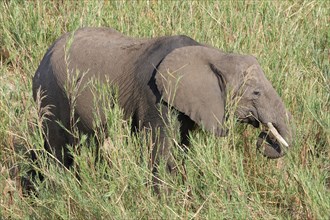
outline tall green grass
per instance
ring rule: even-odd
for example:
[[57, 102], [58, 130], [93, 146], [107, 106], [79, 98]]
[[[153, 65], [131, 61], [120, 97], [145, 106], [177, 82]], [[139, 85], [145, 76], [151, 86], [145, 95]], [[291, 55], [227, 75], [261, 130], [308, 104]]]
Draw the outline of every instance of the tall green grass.
[[[17, 1], [0, 2], [0, 164], [0, 219], [161, 219], [311, 219], [328, 219], [330, 215], [330, 180], [329, 176], [330, 130], [330, 4], [326, 1], [147, 1], [86, 1]], [[127, 35], [139, 37], [153, 37], [166, 35], [185, 34], [200, 42], [212, 45], [227, 52], [251, 54], [257, 57], [267, 76], [294, 116], [297, 132], [292, 150], [281, 160], [267, 160], [255, 151], [255, 141], [258, 131], [248, 126], [237, 124], [233, 118], [229, 119], [230, 131], [228, 137], [218, 139], [202, 131], [196, 131], [191, 134], [192, 149], [185, 155], [173, 142], [174, 151], [179, 165], [185, 156], [186, 181], [182, 185], [182, 175], [171, 177], [161, 168], [160, 175], [172, 193], [158, 197], [153, 192], [151, 185], [151, 174], [148, 168], [147, 135], [130, 136], [129, 123], [122, 120], [122, 111], [117, 107], [108, 112], [109, 142], [106, 149], [100, 151], [100, 160], [96, 160], [96, 150], [82, 137], [78, 145], [81, 152], [74, 158], [77, 166], [69, 170], [57, 166], [49, 160], [43, 149], [42, 135], [38, 105], [32, 101], [31, 80], [44, 53], [54, 40], [62, 34], [86, 26], [101, 26], [112, 27]], [[27, 150], [36, 149], [41, 155], [38, 168], [44, 175], [46, 180], [37, 184], [37, 195], [23, 196], [19, 180], [34, 165], [27, 156]], [[180, 172], [185, 175], [183, 166], [179, 166]], [[75, 168], [80, 170], [78, 179]], [[170, 130], [175, 134], [175, 125]]]

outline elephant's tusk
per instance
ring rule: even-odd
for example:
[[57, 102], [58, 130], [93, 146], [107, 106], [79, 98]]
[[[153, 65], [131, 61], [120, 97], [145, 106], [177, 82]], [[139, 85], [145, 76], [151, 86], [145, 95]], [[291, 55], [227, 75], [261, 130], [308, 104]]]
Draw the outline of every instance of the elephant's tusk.
[[270, 131], [278, 141], [282, 144], [287, 147], [289, 147], [288, 143], [285, 141], [283, 137], [279, 134], [277, 130], [270, 121], [269, 123], [268, 121], [267, 125]]

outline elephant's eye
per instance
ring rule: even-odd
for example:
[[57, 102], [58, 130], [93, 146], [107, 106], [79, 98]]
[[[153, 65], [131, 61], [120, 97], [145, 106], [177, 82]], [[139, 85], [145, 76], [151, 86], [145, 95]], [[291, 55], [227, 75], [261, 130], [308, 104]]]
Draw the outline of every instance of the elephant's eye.
[[254, 96], [260, 96], [260, 91], [258, 90], [254, 90], [253, 93]]

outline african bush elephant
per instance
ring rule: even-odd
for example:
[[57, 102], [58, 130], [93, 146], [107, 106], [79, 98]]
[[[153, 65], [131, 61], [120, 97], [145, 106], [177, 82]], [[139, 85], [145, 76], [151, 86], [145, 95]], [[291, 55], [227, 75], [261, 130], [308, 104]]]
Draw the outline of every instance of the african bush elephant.
[[167, 162], [167, 167], [171, 171], [174, 165], [170, 155], [170, 145], [166, 132], [165, 125], [168, 115], [168, 108], [174, 108], [178, 113], [177, 119], [180, 124], [181, 142], [188, 145], [188, 132], [197, 126], [202, 127], [218, 136], [225, 136], [227, 132], [224, 124], [226, 119], [226, 99], [228, 92], [232, 94], [231, 98], [238, 98], [236, 113], [239, 120], [259, 127], [260, 123], [266, 126], [270, 132], [261, 131], [257, 145], [264, 155], [270, 158], [277, 158], [282, 156], [285, 150], [292, 142], [292, 130], [288, 124], [290, 117], [281, 99], [265, 76], [257, 61], [253, 56], [225, 53], [212, 47], [203, 45], [186, 36], [169, 36], [150, 39], [138, 39], [125, 36], [115, 30], [108, 28], [81, 28], [74, 32], [65, 34], [57, 40], [48, 50], [42, 60], [33, 79], [33, 94], [36, 101], [39, 89], [45, 95], [41, 102], [41, 107], [47, 107], [51, 113], [44, 122], [45, 138], [45, 147], [51, 152], [66, 166], [70, 166], [72, 160], [66, 147], [74, 144], [73, 137], [66, 131], [70, 129], [70, 100], [66, 86], [72, 81], [73, 75], [78, 74], [74, 81], [80, 87], [79, 94], [76, 98], [74, 109], [74, 117], [79, 119], [78, 128], [83, 133], [93, 134], [95, 129], [93, 115], [94, 110], [93, 99], [94, 95], [88, 83], [93, 78], [97, 78], [100, 82], [115, 85], [118, 89], [118, 101], [120, 106], [124, 111], [125, 118], [132, 118], [132, 129], [139, 130], [146, 127], [150, 128], [154, 146], [151, 157], [155, 168], [159, 158], [164, 158]]

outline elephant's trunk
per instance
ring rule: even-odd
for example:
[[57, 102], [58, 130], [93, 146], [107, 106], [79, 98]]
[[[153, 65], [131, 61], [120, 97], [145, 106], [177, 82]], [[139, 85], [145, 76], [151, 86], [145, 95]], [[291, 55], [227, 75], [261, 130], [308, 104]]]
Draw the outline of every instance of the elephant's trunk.
[[275, 128], [271, 122], [268, 122], [267, 125], [269, 129], [269, 130], [279, 143], [285, 146], [285, 147], [289, 147], [288, 143], [285, 140], [278, 132], [276, 128]]
[[292, 144], [293, 131], [290, 125], [291, 121], [291, 114], [287, 113], [282, 115], [285, 117], [282, 117], [276, 121], [272, 122], [268, 122], [264, 123], [266, 127], [266, 130], [262, 131], [258, 139], [257, 143], [257, 147], [263, 154], [265, 156], [272, 159], [278, 158], [283, 156], [288, 149]]

